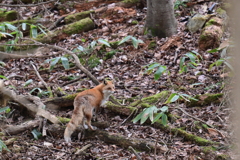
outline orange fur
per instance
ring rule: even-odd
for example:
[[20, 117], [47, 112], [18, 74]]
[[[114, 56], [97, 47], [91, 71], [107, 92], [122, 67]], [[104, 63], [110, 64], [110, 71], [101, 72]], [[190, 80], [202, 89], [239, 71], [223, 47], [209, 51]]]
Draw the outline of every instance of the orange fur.
[[[104, 83], [102, 83], [92, 89], [86, 90], [82, 92], [81, 92], [75, 97], [74, 102], [74, 109], [72, 117], [70, 122], [68, 123], [64, 133], [64, 138], [66, 142], [71, 142], [71, 136], [77, 127], [78, 126], [82, 124], [85, 128], [89, 127], [91, 130], [95, 130], [95, 127], [91, 125], [91, 121], [93, 114], [93, 110], [97, 111], [101, 105], [102, 107], [108, 99], [110, 95], [114, 92], [115, 88], [115, 87], [112, 81], [104, 81]], [[84, 119], [86, 119], [87, 123], [87, 127], [85, 124]]]

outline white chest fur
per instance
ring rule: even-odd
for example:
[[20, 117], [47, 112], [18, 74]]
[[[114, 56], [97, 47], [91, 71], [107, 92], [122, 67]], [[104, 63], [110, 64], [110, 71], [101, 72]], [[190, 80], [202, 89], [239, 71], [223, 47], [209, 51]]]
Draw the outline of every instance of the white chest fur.
[[107, 101], [108, 101], [109, 97], [113, 92], [114, 91], [107, 90], [103, 91], [103, 93], [104, 95], [102, 101], [101, 102], [101, 106], [104, 106]]

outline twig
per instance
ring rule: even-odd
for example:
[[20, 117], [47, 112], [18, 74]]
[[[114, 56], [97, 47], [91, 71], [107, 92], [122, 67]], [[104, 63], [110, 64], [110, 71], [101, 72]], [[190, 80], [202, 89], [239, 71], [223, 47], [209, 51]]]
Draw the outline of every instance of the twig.
[[80, 70], [86, 74], [97, 86], [99, 83], [99, 81], [84, 67], [79, 60], [78, 56], [74, 53], [71, 51], [58, 46], [53, 45], [43, 44], [34, 40], [27, 38], [22, 38], [24, 39], [33, 41], [35, 44], [36, 45], [46, 46], [50, 48], [54, 48], [55, 49], [60, 50], [67, 53], [68, 54], [72, 55], [78, 68], [80, 68]]
[[75, 155], [81, 154], [87, 149], [93, 145], [91, 144], [87, 144], [86, 146], [82, 147], [82, 148], [77, 150], [75, 154], [77, 154]]
[[57, 0], [50, 0], [50, 1], [38, 3], [36, 4], [30, 4], [24, 5], [26, 4], [18, 4], [14, 5], [8, 4], [0, 4], [0, 6], [11, 7], [32, 7], [39, 6], [45, 4], [52, 3], [50, 2], [54, 2]]
[[55, 148], [50, 148], [46, 146], [42, 145], [40, 145], [33, 143], [29, 143], [25, 142], [25, 143], [27, 146], [32, 145], [43, 148], [46, 148], [50, 150], [50, 149], [55, 150], [60, 152], [64, 152], [70, 154], [72, 154], [64, 150], [62, 150]]
[[133, 110], [129, 116], [122, 122], [121, 122], [119, 126], [120, 126], [126, 122], [133, 114], [133, 113], [137, 111], [139, 109], [134, 109], [136, 110]]
[[47, 120], [44, 118], [43, 122], [42, 135], [44, 138], [47, 134], [46, 133], [46, 124]]
[[137, 159], [138, 160], [142, 160], [140, 156], [138, 154], [132, 147], [132, 146], [127, 147], [134, 153]]
[[220, 131], [213, 126], [204, 121], [203, 120], [196, 117], [192, 115], [191, 115], [188, 113], [183, 109], [179, 107], [175, 107], [175, 108], [180, 110], [185, 114], [190, 117], [199, 121], [205, 124], [214, 129], [221, 134], [222, 137], [225, 137]]
[[47, 89], [49, 91], [50, 95], [49, 97], [52, 98], [53, 96], [52, 90], [51, 89], [47, 84], [42, 78], [36, 68], [34, 64], [31, 62], [31, 64], [33, 67], [38, 77]]

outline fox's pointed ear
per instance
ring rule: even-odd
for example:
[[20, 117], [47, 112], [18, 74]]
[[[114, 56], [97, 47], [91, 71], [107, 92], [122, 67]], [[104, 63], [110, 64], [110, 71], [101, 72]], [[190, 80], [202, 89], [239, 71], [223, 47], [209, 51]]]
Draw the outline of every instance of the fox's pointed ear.
[[106, 85], [108, 84], [106, 79], [104, 79], [103, 84]]

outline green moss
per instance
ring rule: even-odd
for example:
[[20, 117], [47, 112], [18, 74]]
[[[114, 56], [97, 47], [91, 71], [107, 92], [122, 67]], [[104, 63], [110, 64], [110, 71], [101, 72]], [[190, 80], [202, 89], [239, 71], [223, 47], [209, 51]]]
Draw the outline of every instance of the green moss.
[[92, 20], [90, 18], [86, 18], [84, 19], [83, 19], [74, 23], [72, 23], [68, 25], [67, 26], [67, 27], [63, 29], [63, 33], [65, 33], [69, 35], [74, 34], [81, 32], [86, 31], [90, 28], [94, 28], [94, 24]]
[[202, 106], [210, 105], [212, 103], [218, 103], [220, 102], [220, 98], [222, 98], [223, 94], [221, 93], [217, 93], [219, 94], [211, 94], [197, 95], [193, 98], [198, 99], [198, 101], [193, 100], [189, 100], [191, 101], [187, 103], [188, 108], [189, 107]]
[[110, 44], [110, 45], [113, 49], [117, 49], [119, 45], [118, 46], [119, 41], [115, 41], [113, 42], [108, 43]]
[[121, 2], [126, 3], [137, 3], [141, 1], [139, 0], [124, 0]]
[[221, 15], [226, 14], [226, 11], [220, 8], [219, 7], [216, 11], [217, 13]]
[[148, 49], [155, 49], [157, 45], [156, 41], [151, 41], [148, 46]]
[[69, 118], [59, 117], [60, 116], [57, 117], [60, 122], [65, 124], [69, 122], [71, 120]]
[[133, 20], [131, 23], [131, 24], [136, 25], [138, 24], [138, 21], [137, 20]]
[[215, 149], [217, 148], [210, 146], [205, 146], [207, 147], [202, 147], [202, 149], [203, 153], [207, 154], [212, 152], [217, 150]]
[[176, 134], [180, 134], [182, 137], [183, 135], [186, 140], [194, 141], [196, 144], [201, 145], [207, 145], [218, 144], [217, 142], [213, 142], [209, 140], [202, 138], [187, 132], [181, 129], [177, 128], [173, 128], [170, 130]]
[[66, 24], [81, 20], [82, 19], [89, 17], [90, 17], [90, 14], [96, 12], [94, 11], [86, 11], [82, 12], [70, 15], [66, 17], [65, 16], [65, 20]]
[[205, 25], [206, 26], [208, 26], [216, 24], [216, 22], [213, 18], [209, 20]]
[[3, 21], [1, 20], [6, 21], [12, 21], [17, 19], [17, 15], [18, 15], [17, 11], [13, 11], [15, 10], [11, 11], [5, 12], [0, 12], [0, 21]]
[[217, 155], [214, 160], [231, 160], [231, 157], [230, 156], [225, 154], [220, 154], [222, 155]]

